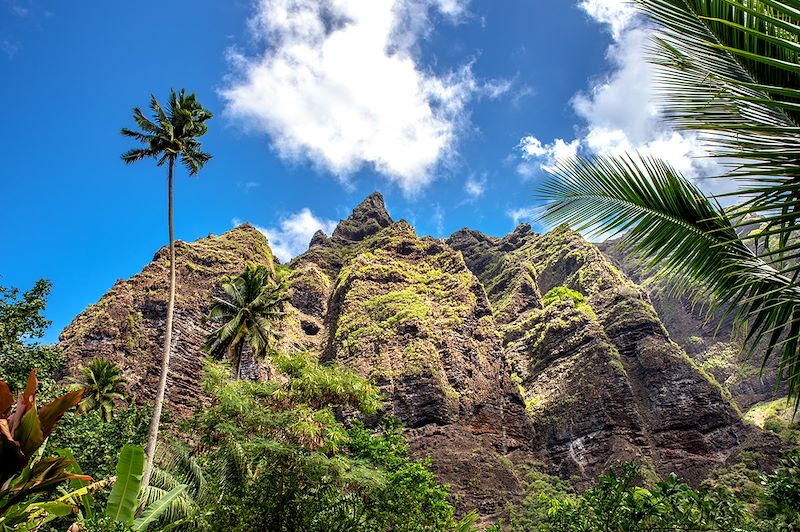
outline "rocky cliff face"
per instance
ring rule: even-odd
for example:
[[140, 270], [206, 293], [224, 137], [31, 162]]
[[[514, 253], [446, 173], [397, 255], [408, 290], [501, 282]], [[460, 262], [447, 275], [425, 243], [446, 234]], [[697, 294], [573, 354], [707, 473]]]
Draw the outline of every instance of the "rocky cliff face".
[[[590, 478], [607, 468], [609, 463], [628, 456], [649, 465], [660, 475], [673, 471], [690, 481], [700, 481], [717, 462], [724, 460], [743, 444], [757, 444], [754, 430], [740, 421], [740, 414], [716, 381], [702, 370], [669, 336], [644, 291], [608, 262], [597, 248], [572, 231], [560, 228], [545, 235], [534, 234], [526, 224], [502, 239], [492, 239], [466, 229], [451, 236], [447, 244], [461, 252], [487, 290], [502, 336], [506, 357], [523, 394], [536, 434], [534, 444], [547, 464], [562, 477]], [[560, 285], [584, 295], [587, 302], [577, 305], [568, 298], [542, 308], [542, 295]]]
[[[200, 399], [202, 357], [199, 348], [206, 330], [202, 319], [223, 275], [239, 273], [245, 260], [290, 269], [291, 305], [281, 329], [284, 349], [304, 349], [352, 368], [378, 383], [387, 397], [387, 409], [404, 421], [413, 453], [432, 457], [432, 467], [463, 501], [461, 506], [492, 514], [520, 495], [525, 465], [539, 462], [550, 472], [583, 484], [621, 460], [634, 457], [659, 475], [673, 471], [693, 482], [746, 447], [763, 441], [759, 431], [742, 422], [740, 414], [721, 387], [671, 339], [645, 293], [580, 236], [563, 228], [541, 236], [524, 224], [502, 239], [464, 229], [444, 241], [419, 237], [405, 221], [392, 221], [379, 194], [372, 194], [330, 236], [315, 234], [308, 251], [285, 266], [276, 266], [264, 236], [248, 226], [178, 247], [179, 280], [174, 355], [168, 395], [170, 409], [186, 416]], [[100, 301], [78, 316], [62, 335], [62, 345], [73, 363], [95, 356], [109, 357], [121, 365], [137, 398], [147, 401], [157, 377], [167, 286], [167, 257], [162, 249], [140, 275], [117, 283]], [[269, 364], [251, 361], [245, 374], [252, 378], [270, 378]], [[567, 287], [585, 299], [543, 297], [556, 287]]]
[[762, 369], [762, 359], [758, 354], [748, 357], [736, 340], [730, 319], [724, 319], [721, 313], [709, 316], [706, 308], [689, 294], [676, 295], [670, 287], [655, 277], [655, 272], [645, 266], [635, 257], [625, 252], [618, 241], [609, 241], [598, 245], [604, 255], [630, 278], [644, 288], [671, 338], [705, 371], [712, 376], [732, 398], [735, 404], [744, 412], [759, 403], [786, 396], [784, 388], [775, 389], [774, 384], [778, 376], [779, 356], [773, 356]]

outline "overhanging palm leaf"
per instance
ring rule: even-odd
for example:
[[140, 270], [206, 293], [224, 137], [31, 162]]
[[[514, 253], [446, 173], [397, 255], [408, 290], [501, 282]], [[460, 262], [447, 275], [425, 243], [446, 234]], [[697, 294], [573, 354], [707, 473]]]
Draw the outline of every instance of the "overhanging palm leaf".
[[[713, 299], [713, 304], [729, 313], [747, 330], [745, 341], [751, 352], [759, 345], [766, 344], [765, 362], [776, 349], [782, 354], [778, 380], [786, 379], [788, 391], [800, 402], [800, 355], [797, 342], [800, 335], [800, 245], [796, 236], [800, 195], [800, 14], [796, 1], [779, 0], [635, 0], [657, 26], [657, 35], [650, 50], [651, 61], [658, 66], [657, 75], [666, 118], [678, 128], [699, 132], [715, 156], [724, 158], [732, 167], [723, 177], [738, 179], [742, 185], [734, 194], [745, 200], [726, 211], [663, 162], [640, 156], [605, 157], [561, 162], [539, 191], [546, 201], [545, 220], [603, 232], [627, 233], [623, 243], [660, 269], [662, 275], [685, 287], [688, 283]], [[740, 236], [744, 226], [754, 226], [759, 229]]]
[[[732, 194], [748, 197], [736, 210], [742, 224], [752, 224], [755, 217], [766, 226], [753, 239], [774, 235], [784, 248], [793, 237], [798, 221], [800, 162], [800, 14], [797, 3], [780, 0], [636, 0], [658, 25], [659, 33], [651, 52], [653, 62], [660, 67], [657, 73], [666, 117], [679, 128], [700, 131], [715, 155], [738, 161], [726, 176], [742, 179], [742, 187]], [[800, 260], [800, 248], [788, 250], [782, 260]]]

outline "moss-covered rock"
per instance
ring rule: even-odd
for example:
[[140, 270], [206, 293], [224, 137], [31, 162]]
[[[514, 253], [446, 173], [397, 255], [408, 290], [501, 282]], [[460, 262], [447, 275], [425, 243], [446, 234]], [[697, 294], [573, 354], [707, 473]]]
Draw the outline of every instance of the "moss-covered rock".
[[687, 352], [699, 365], [710, 373], [733, 399], [739, 408], [744, 411], [757, 403], [763, 402], [785, 394], [785, 387], [781, 386], [776, 392], [774, 385], [778, 374], [779, 357], [773, 356], [763, 367], [760, 353], [750, 356], [743, 350], [732, 326], [732, 320], [719, 312], [712, 313], [704, 301], [695, 299], [691, 293], [676, 289], [657, 277], [657, 271], [642, 263], [641, 259], [630, 253], [616, 240], [599, 245], [605, 256], [646, 291], [653, 306], [671, 338]]
[[[589, 478], [602, 473], [613, 461], [635, 457], [662, 475], [674, 471], [691, 482], [698, 482], [711, 469], [724, 462], [753, 431], [743, 423], [726, 390], [672, 342], [644, 290], [630, 281], [594, 246], [564, 226], [539, 236], [524, 224], [503, 239], [485, 239], [473, 232], [460, 231], [447, 241], [461, 252], [485, 285], [499, 324], [511, 369], [516, 373], [537, 434], [537, 442], [553, 474]], [[522, 296], [518, 287], [528, 285], [536, 296]]]
[[[120, 366], [131, 393], [138, 401], [150, 401], [154, 395], [160, 368], [168, 290], [169, 253], [167, 248], [161, 248], [142, 272], [127, 280], [120, 280], [97, 302], [79, 314], [60, 336], [60, 344], [73, 370], [80, 363], [97, 356], [112, 360]], [[171, 366], [167, 389], [168, 409], [179, 416], [190, 414], [202, 399], [200, 384], [203, 364], [200, 346], [207, 331], [203, 321], [210, 305], [212, 292], [218, 291], [222, 276], [239, 273], [247, 261], [261, 264], [273, 270], [278, 267], [265, 237], [252, 226], [242, 225], [220, 236], [209, 235], [192, 243], [176, 242], [177, 284]], [[256, 375], [264, 371], [253, 361], [246, 370]]]

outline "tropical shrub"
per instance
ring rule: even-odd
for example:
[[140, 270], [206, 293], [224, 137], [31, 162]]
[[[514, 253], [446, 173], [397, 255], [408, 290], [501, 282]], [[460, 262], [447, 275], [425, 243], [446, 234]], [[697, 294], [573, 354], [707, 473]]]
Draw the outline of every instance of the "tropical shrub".
[[542, 298], [542, 306], [546, 308], [547, 307], [558, 301], [564, 300], [568, 300], [572, 301], [576, 309], [581, 311], [592, 317], [596, 317], [596, 315], [591, 307], [586, 301], [585, 296], [581, 293], [563, 286], [556, 286], [549, 290]]
[[[348, 429], [337, 417], [337, 412], [366, 415], [374, 415], [381, 406], [376, 387], [351, 372], [319, 364], [308, 356], [277, 354], [273, 359], [281, 374], [281, 378], [269, 382], [229, 381], [226, 369], [218, 365], [208, 366], [204, 388], [215, 402], [194, 421], [195, 432], [202, 435], [204, 454], [199, 457], [205, 465], [206, 476], [207, 504], [194, 524], [196, 528], [214, 530], [245, 530], [260, 529], [280, 531], [379, 530], [415, 531], [446, 530], [456, 526], [453, 507], [447, 501], [448, 490], [439, 484], [424, 463], [409, 459], [399, 424], [389, 421], [376, 434], [355, 420]], [[470, 530], [466, 521], [462, 530]]]
[[62, 395], [41, 408], [37, 408], [36, 402], [37, 386], [36, 371], [32, 370], [29, 375], [25, 388], [19, 392], [16, 400], [5, 382], [0, 380], [0, 530], [29, 521], [39, 508], [32, 506], [38, 494], [52, 490], [62, 482], [78, 477], [67, 469], [73, 462], [63, 456], [42, 458], [39, 450], [65, 412], [74, 406], [80, 401], [83, 390], [79, 389]]
[[117, 412], [110, 422], [103, 421], [99, 410], [79, 414], [74, 412], [67, 413], [51, 436], [48, 441], [48, 449], [73, 449], [78, 453], [82, 468], [96, 478], [105, 478], [114, 474], [115, 465], [121, 450], [125, 444], [143, 445], [146, 441], [148, 425], [150, 421], [150, 409], [131, 404]]
[[518, 526], [517, 530], [588, 531], [600, 530], [619, 531], [664, 530], [693, 530], [700, 531], [723, 530], [758, 530], [757, 524], [746, 511], [746, 507], [734, 498], [731, 493], [723, 488], [708, 489], [704, 488], [693, 489], [680, 482], [673, 473], [665, 480], [659, 482], [651, 490], [641, 484], [641, 470], [632, 462], [621, 463], [617, 471], [601, 476], [596, 485], [577, 497], [542, 492], [539, 497], [545, 511], [541, 512], [541, 506], [536, 507], [536, 515], [540, 520], [538, 525], [525, 515], [515, 521]]
[[145, 465], [145, 453], [143, 448], [135, 445], [125, 445], [119, 455], [115, 476], [104, 482], [113, 484], [103, 512], [99, 512], [90, 490], [93, 486], [83, 484], [59, 499], [69, 504], [78, 510], [78, 520], [70, 527], [70, 531], [78, 532], [89, 530], [99, 532], [113, 532], [122, 531], [145, 532], [150, 525], [154, 524], [176, 498], [187, 488], [184, 484], [178, 486], [147, 504], [139, 497]]
[[274, 327], [284, 314], [284, 304], [288, 300], [286, 280], [283, 276], [278, 276], [262, 265], [256, 265], [248, 263], [238, 276], [225, 276], [220, 284], [225, 297], [219, 298], [215, 297], [207, 320], [217, 326], [206, 338], [203, 349], [216, 359], [229, 358], [234, 368], [233, 374], [236, 379], [240, 378], [243, 349], [248, 343], [254, 358], [263, 358], [274, 352], [277, 338]]
[[776, 529], [793, 530], [800, 530], [800, 451], [796, 450], [789, 452], [781, 464], [774, 473], [762, 476], [762, 484], [764, 488], [761, 507], [761, 512], [767, 517], [776, 521]]
[[413, 461], [408, 454], [408, 446], [403, 437], [401, 423], [394, 418], [387, 418], [378, 433], [368, 429], [357, 420], [347, 429], [348, 439], [347, 448], [354, 459], [362, 460], [385, 472], [385, 483], [371, 493], [365, 503], [369, 507], [370, 525], [374, 530], [412, 531], [417, 530], [447, 530], [453, 523], [454, 508], [447, 501], [448, 489], [437, 481], [436, 476], [428, 469], [430, 461]]
[[62, 353], [55, 347], [38, 343], [36, 340], [42, 337], [50, 323], [42, 314], [46, 305], [46, 299], [50, 292], [52, 285], [48, 280], [38, 280], [32, 289], [20, 295], [19, 289], [0, 286], [0, 379], [4, 380], [13, 390], [24, 389], [30, 372], [36, 369], [39, 383], [37, 394], [43, 400], [52, 400], [60, 393], [60, 388], [53, 376], [64, 370], [64, 361]]

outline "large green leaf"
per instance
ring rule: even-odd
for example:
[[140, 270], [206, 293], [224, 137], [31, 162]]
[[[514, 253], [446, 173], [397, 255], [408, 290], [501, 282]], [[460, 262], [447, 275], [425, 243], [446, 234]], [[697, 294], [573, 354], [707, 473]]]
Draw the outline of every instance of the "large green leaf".
[[29, 459], [42, 444], [44, 440], [44, 436], [41, 429], [40, 420], [37, 412], [34, 408], [27, 411], [23, 417], [14, 433], [14, 438], [19, 444], [22, 453]]
[[169, 508], [170, 504], [184, 492], [188, 486], [184, 484], [180, 484], [160, 498], [149, 505], [145, 510], [141, 516], [134, 521], [133, 528], [134, 532], [144, 532], [150, 524], [154, 522]]
[[116, 521], [129, 525], [133, 524], [140, 490], [145, 463], [145, 452], [141, 447], [129, 444], [123, 447], [119, 457], [116, 469], [116, 480], [106, 507], [106, 516]]
[[[83, 488], [89, 486], [91, 481], [85, 477], [81, 477], [83, 472], [80, 466], [75, 459], [71, 449], [58, 449], [55, 453], [73, 462], [66, 468], [66, 471], [77, 476], [70, 480], [69, 487], [72, 492], [78, 492]], [[90, 490], [77, 496], [81, 504], [84, 517], [88, 519], [94, 517], [94, 499]]]

